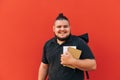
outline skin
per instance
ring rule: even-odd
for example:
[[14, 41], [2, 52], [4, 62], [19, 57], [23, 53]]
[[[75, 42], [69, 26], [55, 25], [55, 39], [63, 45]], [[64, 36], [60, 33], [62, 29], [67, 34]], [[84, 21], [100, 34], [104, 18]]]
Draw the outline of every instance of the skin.
[[[53, 31], [58, 38], [57, 40], [58, 44], [60, 44], [60, 45], [65, 42], [65, 40], [60, 40], [60, 39], [66, 39], [70, 35], [70, 25], [69, 25], [69, 22], [67, 20], [56, 20], [54, 26], [53, 26]], [[59, 38], [61, 38], [59, 39]]]
[[[81, 70], [95, 70], [96, 68], [96, 63], [95, 59], [86, 59], [82, 60], [73, 58], [73, 56], [68, 52], [64, 53], [61, 55], [61, 62], [59, 62], [63, 65], [68, 65], [72, 66]], [[69, 22], [66, 20], [56, 20], [53, 27], [53, 31], [58, 38], [57, 41], [58, 44], [60, 45], [66, 41], [63, 39], [65, 39], [70, 35], [71, 31]], [[46, 80], [46, 78], [48, 74], [48, 69], [49, 65], [41, 62], [41, 64], [39, 70], [38, 76], [38, 80]]]

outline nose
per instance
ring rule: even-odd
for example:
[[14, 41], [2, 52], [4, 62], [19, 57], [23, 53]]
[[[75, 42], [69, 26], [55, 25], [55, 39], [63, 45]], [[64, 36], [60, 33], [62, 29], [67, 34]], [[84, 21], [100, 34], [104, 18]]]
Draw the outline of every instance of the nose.
[[61, 28], [61, 30], [64, 30], [65, 29], [63, 25]]

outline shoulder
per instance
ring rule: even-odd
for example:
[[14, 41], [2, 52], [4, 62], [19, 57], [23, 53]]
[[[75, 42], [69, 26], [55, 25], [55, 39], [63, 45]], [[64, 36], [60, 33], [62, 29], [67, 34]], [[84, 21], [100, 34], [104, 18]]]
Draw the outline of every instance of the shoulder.
[[71, 35], [71, 39], [75, 41], [86, 42], [80, 37], [75, 35]]
[[51, 45], [51, 44], [55, 42], [55, 38], [54, 37], [46, 41], [44, 46], [47, 47]]
[[87, 46], [87, 44], [83, 39], [78, 36], [74, 35], [72, 35], [71, 38], [71, 42], [76, 45], [80, 48], [82, 46]]

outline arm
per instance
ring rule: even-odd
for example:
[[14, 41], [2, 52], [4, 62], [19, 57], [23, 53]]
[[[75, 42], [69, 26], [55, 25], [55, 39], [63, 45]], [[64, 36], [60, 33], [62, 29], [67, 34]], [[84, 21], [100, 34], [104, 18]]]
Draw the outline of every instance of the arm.
[[64, 65], [69, 65], [77, 68], [81, 70], [95, 70], [96, 68], [96, 63], [95, 59], [86, 59], [80, 60], [82, 59], [77, 59], [73, 58], [73, 57], [69, 52], [65, 52], [67, 53], [61, 55], [61, 64]]
[[48, 72], [48, 64], [45, 64], [41, 62], [41, 63], [38, 74], [38, 80], [46, 80], [46, 79]]
[[96, 68], [96, 63], [95, 59], [87, 59], [81, 60], [75, 59], [74, 59], [72, 64], [71, 62], [71, 65], [81, 70], [95, 70]]

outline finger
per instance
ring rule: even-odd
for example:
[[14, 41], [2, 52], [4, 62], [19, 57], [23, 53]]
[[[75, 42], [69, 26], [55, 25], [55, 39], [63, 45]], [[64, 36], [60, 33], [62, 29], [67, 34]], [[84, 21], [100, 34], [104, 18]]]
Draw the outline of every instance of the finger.
[[69, 53], [67, 50], [66, 55], [70, 55], [70, 51]]

